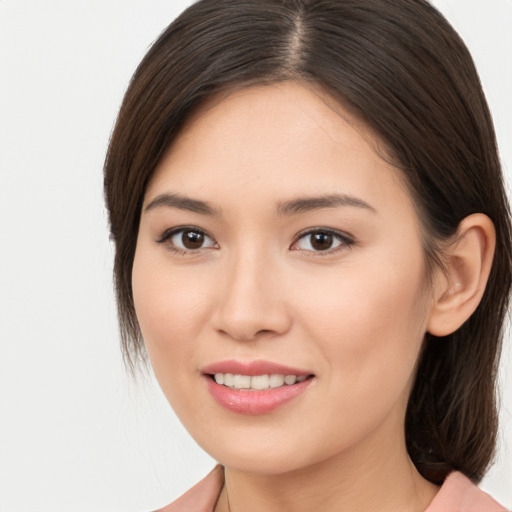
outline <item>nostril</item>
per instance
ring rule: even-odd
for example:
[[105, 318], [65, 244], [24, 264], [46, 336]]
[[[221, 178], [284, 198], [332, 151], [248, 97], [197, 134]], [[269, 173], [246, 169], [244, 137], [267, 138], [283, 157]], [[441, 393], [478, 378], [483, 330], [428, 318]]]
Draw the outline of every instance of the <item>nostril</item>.
[[268, 334], [271, 333], [272, 333], [272, 331], [268, 329], [263, 329], [256, 332], [255, 336]]

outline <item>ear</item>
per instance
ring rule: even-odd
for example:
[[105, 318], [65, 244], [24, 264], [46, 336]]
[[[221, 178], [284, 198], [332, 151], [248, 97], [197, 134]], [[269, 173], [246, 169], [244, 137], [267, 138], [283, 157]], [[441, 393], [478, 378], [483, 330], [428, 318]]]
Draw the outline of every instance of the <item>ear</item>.
[[490, 272], [494, 255], [496, 235], [493, 223], [486, 215], [478, 213], [468, 216], [460, 223], [456, 238], [447, 248], [443, 255], [445, 263], [444, 271], [439, 268], [434, 280], [434, 290], [433, 303], [426, 330], [434, 336], [445, 336], [454, 332], [468, 319], [478, 306], [484, 293]]

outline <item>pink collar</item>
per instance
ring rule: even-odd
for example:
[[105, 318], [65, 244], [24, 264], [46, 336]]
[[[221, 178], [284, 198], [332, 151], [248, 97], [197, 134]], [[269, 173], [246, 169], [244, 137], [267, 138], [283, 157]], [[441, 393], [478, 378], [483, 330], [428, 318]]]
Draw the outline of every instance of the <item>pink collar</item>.
[[[481, 490], [469, 479], [459, 472], [453, 472], [448, 476], [437, 495], [425, 512], [508, 512], [501, 506], [487, 494]], [[224, 474], [222, 465], [217, 465], [209, 474], [174, 502], [155, 512], [213, 512], [224, 483]]]
[[460, 472], [452, 472], [446, 479], [440, 490], [430, 505], [425, 512], [508, 512], [500, 505], [491, 497], [480, 489], [469, 479]]

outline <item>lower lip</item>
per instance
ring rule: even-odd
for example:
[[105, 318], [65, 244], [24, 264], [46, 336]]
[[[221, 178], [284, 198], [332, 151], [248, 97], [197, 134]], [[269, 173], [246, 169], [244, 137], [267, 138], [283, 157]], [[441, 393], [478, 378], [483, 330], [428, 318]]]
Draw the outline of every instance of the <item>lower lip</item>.
[[206, 379], [209, 392], [218, 403], [225, 408], [233, 412], [250, 415], [257, 415], [270, 412], [285, 404], [305, 391], [311, 383], [313, 379], [309, 378], [301, 382], [291, 385], [285, 385], [277, 388], [273, 388], [262, 390], [233, 389], [216, 383], [211, 377], [207, 376]]

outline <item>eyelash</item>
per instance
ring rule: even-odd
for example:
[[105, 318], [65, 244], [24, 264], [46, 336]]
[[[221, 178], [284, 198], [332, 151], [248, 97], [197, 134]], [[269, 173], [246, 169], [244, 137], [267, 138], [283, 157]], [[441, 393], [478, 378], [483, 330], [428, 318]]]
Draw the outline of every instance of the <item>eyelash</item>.
[[195, 233], [206, 238], [207, 238], [213, 242], [213, 248], [218, 248], [217, 243], [203, 230], [193, 226], [184, 226], [180, 227], [177, 227], [166, 230], [162, 235], [157, 241], [157, 243], [162, 244], [166, 244], [168, 249], [176, 253], [184, 255], [189, 255], [193, 253], [196, 253], [202, 249], [208, 249], [211, 247], [200, 247], [196, 249], [184, 248], [179, 247], [172, 243], [167, 243], [175, 236], [181, 233], [183, 237], [184, 233]]
[[[322, 256], [329, 255], [339, 251], [348, 249], [355, 243], [354, 239], [349, 235], [345, 233], [331, 229], [318, 227], [319, 228], [311, 228], [298, 234], [289, 248], [292, 250], [300, 250]], [[157, 241], [160, 244], [166, 244], [169, 250], [182, 255], [190, 255], [205, 249], [219, 248], [218, 244], [202, 229], [192, 226], [184, 226], [167, 229]], [[329, 248], [324, 250], [316, 250], [293, 248], [302, 240], [309, 236], [322, 235], [331, 237], [340, 243], [333, 248]], [[195, 233], [207, 239], [211, 240], [212, 245], [207, 247], [189, 248], [178, 247], [175, 243], [168, 243], [173, 237], [180, 234], [183, 236], [186, 232], [191, 233]], [[311, 241], [308, 245], [312, 246]]]
[[291, 246], [292, 250], [302, 250], [292, 248], [302, 240], [309, 236], [316, 235], [326, 235], [339, 242], [339, 245], [325, 250], [317, 250], [317, 251], [305, 249], [303, 251], [313, 253], [316, 255], [323, 256], [331, 255], [341, 250], [346, 250], [352, 246], [356, 241], [348, 234], [336, 230], [319, 227], [317, 228], [311, 228], [298, 234]]

